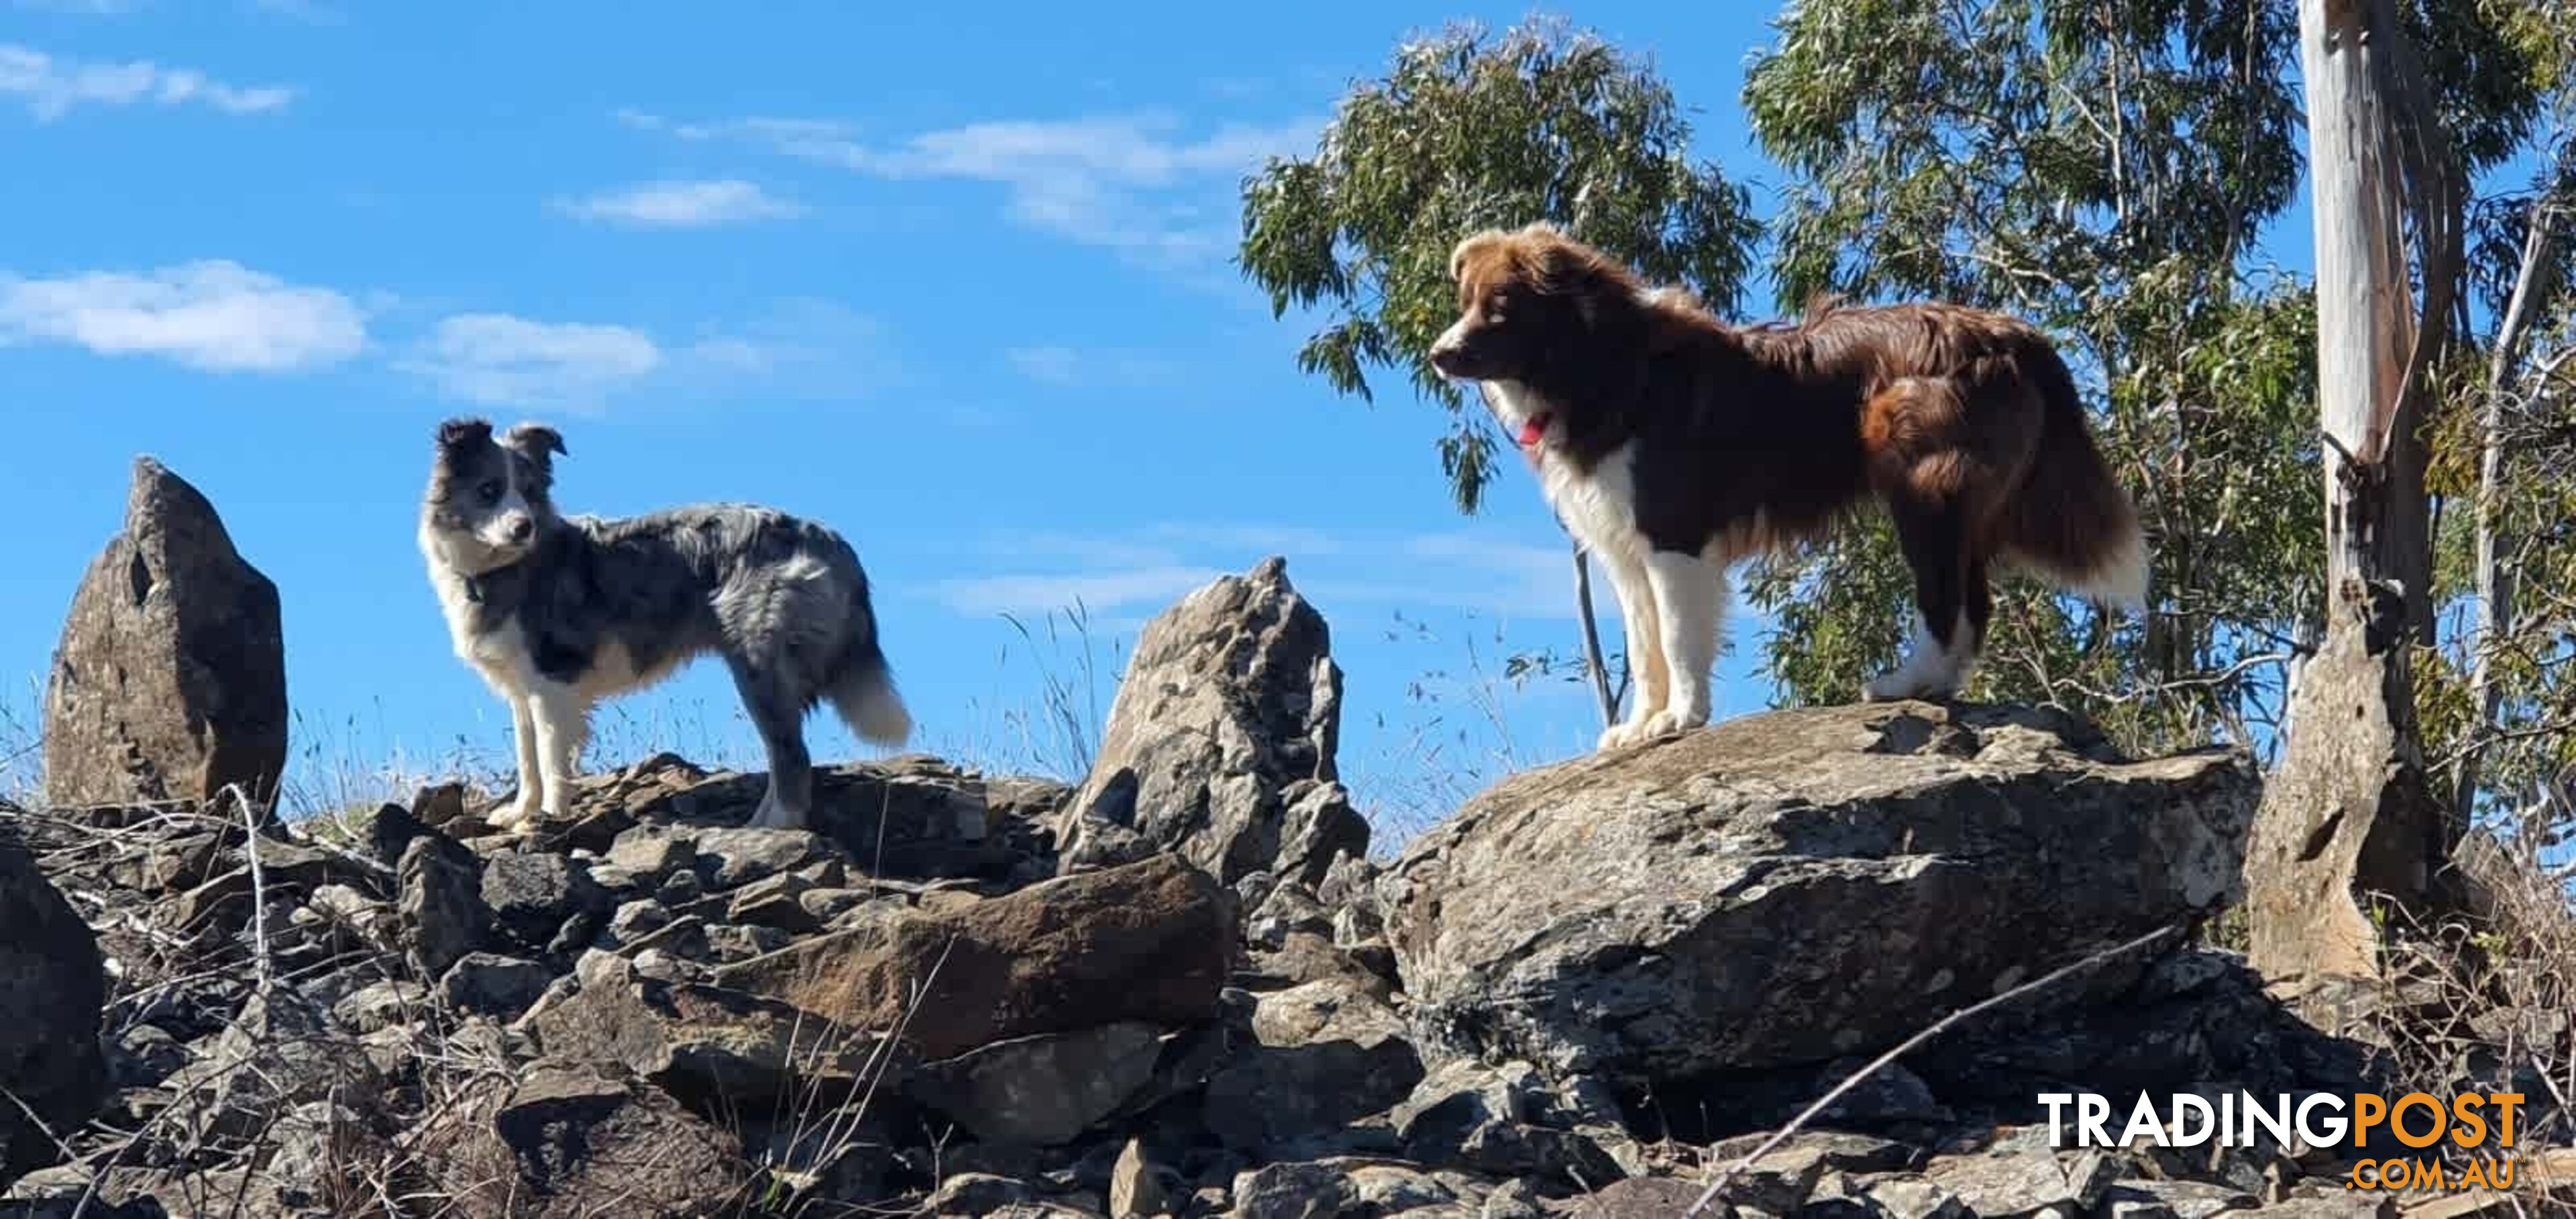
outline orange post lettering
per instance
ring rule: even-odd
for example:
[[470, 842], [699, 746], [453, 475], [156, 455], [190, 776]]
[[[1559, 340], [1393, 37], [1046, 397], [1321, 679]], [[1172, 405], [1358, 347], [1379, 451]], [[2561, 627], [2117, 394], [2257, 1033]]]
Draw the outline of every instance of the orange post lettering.
[[2475, 1093], [2462, 1093], [2453, 1103], [2454, 1128], [2451, 1133], [2452, 1141], [2461, 1148], [2474, 1148], [2484, 1141], [2487, 1135], [2487, 1123], [2479, 1112], [2485, 1103], [2485, 1096]]
[[[2388, 1123], [2391, 1130], [2402, 1144], [2419, 1149], [2429, 1147], [2439, 1140], [2447, 1127], [2447, 1112], [2436, 1098], [2422, 1091], [2402, 1095], [2389, 1113]], [[2419, 1136], [2408, 1129], [2405, 1116], [2410, 1108], [2420, 1108], [2432, 1114], [2432, 1128]]]
[[2361, 1093], [2354, 1096], [2353, 1143], [2356, 1148], [2367, 1146], [2367, 1131], [2387, 1118], [2389, 1107], [2385, 1099], [2376, 1093]]

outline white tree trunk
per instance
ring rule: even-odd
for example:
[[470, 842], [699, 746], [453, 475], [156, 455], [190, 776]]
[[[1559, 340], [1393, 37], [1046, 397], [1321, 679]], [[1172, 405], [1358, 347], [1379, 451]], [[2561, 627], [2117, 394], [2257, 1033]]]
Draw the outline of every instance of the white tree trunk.
[[2375, 522], [2357, 517], [2351, 460], [2378, 463], [2386, 453], [2402, 401], [2406, 363], [2416, 335], [2403, 239], [2403, 198], [2390, 103], [2379, 87], [2371, 37], [2397, 36], [2394, 30], [2371, 31], [2369, 0], [2301, 0], [2299, 9], [2309, 134], [2318, 313], [2320, 423], [2328, 442], [2323, 462], [2327, 504], [2327, 588], [2376, 577], [2368, 554]]
[[2381, 57], [2404, 53], [2387, 0], [2300, 0], [2302, 63], [2307, 94], [2319, 320], [2318, 385], [2326, 502], [2327, 598], [2323, 644], [2300, 674], [2290, 735], [2252, 831], [2246, 870], [2251, 964], [2294, 993], [2331, 994], [2330, 982], [2378, 974], [2378, 935], [2356, 899], [2376, 892], [2410, 905], [2425, 892], [2441, 840], [2439, 812], [2425, 794], [2405, 655], [2426, 593], [2418, 567], [2428, 523], [2408, 366], [2416, 354], [2417, 317], [2405, 257], [2401, 126], [2430, 118], [2397, 110], [2421, 100], [2389, 88], [2395, 75]]

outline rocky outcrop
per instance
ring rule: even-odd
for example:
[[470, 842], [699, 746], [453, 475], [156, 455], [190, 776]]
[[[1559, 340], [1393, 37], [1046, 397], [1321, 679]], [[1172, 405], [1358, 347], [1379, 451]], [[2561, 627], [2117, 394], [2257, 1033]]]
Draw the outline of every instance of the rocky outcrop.
[[[1604, 754], [1517, 775], [1482, 794], [1409, 847], [1387, 881], [1389, 937], [1417, 1025], [1453, 1054], [1532, 1060], [1551, 1071], [1641, 1086], [1722, 1072], [1786, 1067], [1883, 1049], [1951, 1010], [2134, 936], [2215, 913], [2232, 898], [2257, 782], [2241, 759], [2215, 752], [2136, 762], [2120, 760], [2088, 728], [2062, 715], [1901, 702], [1749, 715], [1659, 746]], [[2099, 989], [2138, 975], [2134, 960], [2094, 982]], [[2038, 1002], [2084, 994], [2077, 986]]]
[[[97, 1039], [106, 987], [99, 950], [91, 930], [0, 824], [0, 1093], [11, 1099], [0, 1099], [0, 1190], [28, 1169], [52, 1163], [60, 1156], [52, 1132], [77, 1129], [95, 1113], [109, 1082]], [[0, 822], [24, 815], [0, 801]]]
[[[823, 772], [830, 810], [811, 832], [744, 829], [762, 784], [664, 755], [582, 780], [570, 816], [526, 837], [491, 834], [469, 792], [444, 784], [370, 815], [256, 837], [207, 811], [99, 828], [71, 818], [29, 820], [43, 866], [114, 961], [101, 1120], [65, 1131], [75, 1160], [23, 1180], [0, 1215], [206, 1213], [195, 1199], [241, 1199], [243, 1215], [446, 1214], [1205, 1216], [1670, 1216], [1881, 1044], [2104, 941], [2208, 911], [2231, 892], [2249, 780], [2223, 755], [2124, 761], [2071, 719], [2022, 709], [1901, 705], [1756, 715], [1664, 743], [1514, 776], [1386, 866], [1367, 858], [1330, 774], [1332, 674], [1319, 622], [1268, 564], [1186, 600], [1123, 707], [1118, 757], [1079, 792], [908, 758]], [[2298, 1146], [2082, 1153], [2048, 1147], [2038, 1091], [2259, 1093], [2385, 1087], [2362, 1052], [2286, 1017], [2232, 953], [2176, 940], [1964, 1024], [1869, 1078], [1719, 1189], [1720, 1216], [2062, 1216], [2349, 1213], [2340, 1152]], [[1133, 816], [1082, 820], [1060, 859], [1050, 827], [1077, 794], [1098, 803], [1132, 780]], [[2524, 1127], [2558, 1118], [2531, 1080]]]
[[75, 594], [52, 663], [45, 704], [45, 798], [53, 807], [211, 801], [234, 784], [266, 810], [286, 760], [288, 712], [279, 599], [274, 584], [239, 554], [214, 508], [198, 490], [148, 456], [135, 460], [124, 527], [94, 559]]
[[1223, 576], [1157, 617], [1141, 633], [1113, 702], [1091, 774], [1065, 814], [1059, 836], [1065, 868], [1072, 869], [1131, 859], [1153, 850], [1173, 850], [1230, 885], [1256, 871], [1289, 875], [1317, 884], [1337, 856], [1366, 854], [1369, 831], [1336, 778], [1341, 682], [1324, 618], [1289, 585], [1284, 561], [1273, 556], [1242, 577]]

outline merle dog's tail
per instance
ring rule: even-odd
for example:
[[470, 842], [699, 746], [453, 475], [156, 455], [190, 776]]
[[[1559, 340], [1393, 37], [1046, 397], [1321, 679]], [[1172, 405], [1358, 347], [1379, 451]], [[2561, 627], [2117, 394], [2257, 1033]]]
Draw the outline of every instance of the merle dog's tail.
[[892, 748], [904, 745], [911, 735], [913, 720], [893, 681], [889, 665], [881, 649], [873, 613], [863, 602], [857, 613], [858, 622], [842, 662], [824, 696], [857, 736], [875, 745]]

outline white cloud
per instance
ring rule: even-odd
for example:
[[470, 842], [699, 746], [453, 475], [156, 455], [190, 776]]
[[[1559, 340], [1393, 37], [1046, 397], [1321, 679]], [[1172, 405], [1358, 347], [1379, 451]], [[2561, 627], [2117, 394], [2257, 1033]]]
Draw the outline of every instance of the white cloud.
[[1271, 125], [1228, 123], [1191, 135], [1177, 117], [1156, 113], [1049, 120], [991, 121], [925, 132], [891, 143], [870, 143], [849, 125], [825, 121], [761, 117], [688, 124], [637, 111], [620, 111], [623, 124], [689, 141], [730, 140], [758, 145], [775, 153], [891, 180], [950, 180], [989, 183], [1003, 188], [1006, 215], [1023, 225], [1153, 262], [1194, 262], [1218, 255], [1234, 241], [1232, 199], [1227, 198], [1242, 175], [1258, 167], [1266, 156], [1310, 146], [1322, 120], [1306, 119]]
[[1287, 556], [1298, 588], [1325, 610], [1460, 610], [1524, 621], [1564, 621], [1573, 618], [1569, 553], [1566, 548], [1466, 532], [1386, 535], [1338, 535], [1305, 527], [1250, 523], [1165, 522], [1107, 535], [1035, 531], [994, 537], [982, 551], [1001, 570], [944, 581], [933, 592], [950, 609], [977, 617], [1006, 612], [1026, 616], [1070, 608], [1077, 599], [1096, 617], [1147, 617], [1221, 573], [1242, 571], [1267, 554]]
[[1004, 352], [1005, 362], [1028, 380], [1054, 385], [1132, 387], [1171, 382], [1180, 376], [1180, 368], [1172, 361], [1137, 352], [1080, 349], [1059, 343], [1012, 348]]
[[332, 364], [358, 354], [366, 345], [366, 311], [338, 291], [293, 285], [226, 260], [206, 260], [162, 268], [142, 274], [102, 271], [52, 279], [29, 279], [0, 273], [0, 341], [69, 343], [106, 356], [154, 356], [202, 370], [222, 372], [284, 372]]
[[610, 393], [633, 385], [661, 368], [666, 358], [657, 344], [640, 331], [617, 325], [539, 322], [496, 312], [445, 317], [402, 369], [426, 377], [446, 395], [481, 405], [583, 409], [599, 406]]
[[395, 365], [449, 397], [483, 405], [596, 412], [615, 400], [649, 396], [658, 402], [753, 395], [773, 400], [846, 399], [864, 395], [890, 378], [889, 365], [876, 321], [831, 301], [800, 299], [783, 301], [746, 323], [704, 329], [685, 339], [663, 339], [637, 328], [616, 324], [545, 322], [499, 313], [449, 315]]
[[0, 43], [0, 97], [19, 99], [39, 122], [51, 122], [81, 105], [124, 106], [151, 104], [163, 106], [201, 105], [229, 114], [254, 114], [282, 109], [294, 100], [295, 90], [281, 86], [241, 87], [217, 81], [196, 70], [167, 67], [143, 60], [118, 63], [59, 60], [41, 51], [18, 44]]
[[1175, 565], [1158, 565], [1131, 569], [1050, 574], [1010, 574], [943, 580], [933, 586], [941, 601], [959, 613], [980, 616], [1007, 614], [1031, 617], [1080, 605], [1091, 615], [1111, 615], [1123, 610], [1142, 609], [1149, 613], [1223, 574], [1222, 568]]
[[556, 200], [555, 209], [576, 219], [634, 227], [667, 228], [696, 228], [793, 218], [804, 214], [804, 208], [794, 201], [773, 196], [756, 183], [735, 179], [653, 182], [575, 200]]
[[830, 300], [796, 297], [778, 302], [756, 317], [721, 327], [707, 327], [675, 352], [671, 379], [681, 388], [713, 394], [756, 393], [771, 400], [844, 400], [864, 396], [895, 378], [899, 371], [879, 321]]

